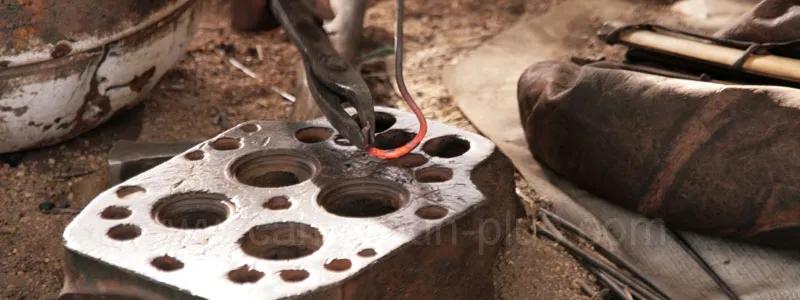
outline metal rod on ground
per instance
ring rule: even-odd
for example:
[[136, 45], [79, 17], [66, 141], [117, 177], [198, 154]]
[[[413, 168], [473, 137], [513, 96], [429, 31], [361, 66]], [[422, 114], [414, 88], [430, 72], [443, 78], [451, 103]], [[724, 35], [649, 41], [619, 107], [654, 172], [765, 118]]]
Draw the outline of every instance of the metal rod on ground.
[[633, 294], [632, 296], [631, 291], [628, 287], [624, 287], [623, 290], [623, 291], [625, 295], [626, 299], [631, 300], [633, 300]]
[[727, 284], [711, 267], [678, 232], [670, 230], [671, 235], [675, 237], [675, 239], [678, 243], [698, 264], [715, 282], [718, 286], [730, 299], [735, 300], [739, 300], [739, 298], [731, 288]]
[[[623, 284], [617, 280], [611, 278], [607, 275], [598, 269], [594, 266], [588, 263], [584, 259], [583, 263], [586, 268], [594, 274], [613, 292], [623, 299], [632, 300], [627, 294], [623, 288], [624, 284]], [[546, 214], [539, 215], [542, 220], [543, 226], [552, 233], [556, 235], [560, 239], [565, 239], [562, 232], [556, 227], [551, 222]], [[639, 298], [642, 299], [647, 299], [645, 298]]]
[[564, 236], [561, 232], [551, 221], [548, 217], [547, 215], [543, 215], [542, 214], [541, 219], [546, 228], [552, 231], [552, 232], [558, 236], [558, 238], [562, 239], [566, 238]]
[[602, 280], [606, 281], [607, 280], [615, 284], [621, 288], [623, 293], [626, 295], [629, 293], [636, 299], [649, 299], [634, 289], [626, 291], [627, 286], [626, 286], [618, 280], [601, 271], [594, 267], [590, 267], [586, 269], [588, 269], [594, 273], [598, 278], [603, 278]]
[[[256, 73], [234, 58], [229, 56], [228, 55], [227, 61], [233, 66], [252, 78], [263, 84], [264, 82]], [[281, 90], [276, 87], [271, 85], [267, 85], [273, 92], [277, 93], [281, 96], [286, 100], [293, 103], [296, 102], [296, 98], [292, 95], [286, 92]]]
[[591, 299], [603, 299], [608, 292], [610, 290], [606, 289], [603, 289], [599, 291], [597, 291], [584, 281], [585, 280], [580, 279], [576, 279], [574, 282], [576, 283], [587, 296], [592, 297]]
[[576, 257], [589, 263], [622, 282], [623, 284], [627, 285], [636, 290], [646, 297], [646, 299], [665, 299], [649, 291], [643, 286], [639, 284], [632, 278], [614, 269], [615, 268], [606, 263], [601, 261], [595, 257], [568, 241], [557, 237], [553, 232], [539, 225], [538, 231], [563, 246]]
[[586, 268], [596, 276], [598, 280], [612, 292], [622, 299], [627, 299], [626, 295], [621, 286], [618, 282], [613, 280], [607, 275], [593, 266], [586, 264]]
[[623, 258], [614, 254], [595, 241], [576, 226], [568, 221], [562, 218], [554, 213], [542, 208], [537, 208], [538, 211], [549, 217], [549, 219], [558, 224], [582, 238], [599, 253], [616, 265], [630, 272], [635, 277], [644, 283], [653, 292], [658, 294], [664, 298], [668, 299], [670, 298], [644, 276], [642, 272], [631, 263]]

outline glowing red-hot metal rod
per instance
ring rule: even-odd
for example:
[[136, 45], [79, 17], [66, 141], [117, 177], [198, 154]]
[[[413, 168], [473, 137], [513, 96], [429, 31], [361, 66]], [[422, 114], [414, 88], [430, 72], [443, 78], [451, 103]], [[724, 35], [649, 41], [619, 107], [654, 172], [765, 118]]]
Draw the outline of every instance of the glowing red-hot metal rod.
[[395, 46], [396, 60], [396, 79], [399, 90], [405, 102], [416, 116], [420, 124], [419, 131], [413, 139], [403, 146], [393, 149], [385, 150], [379, 149], [371, 145], [366, 145], [366, 150], [369, 154], [382, 159], [393, 159], [401, 157], [407, 154], [419, 145], [426, 135], [427, 129], [427, 123], [423, 113], [407, 90], [403, 77], [403, 27], [404, 7], [403, 0], [396, 0], [396, 9], [397, 13], [396, 20]]

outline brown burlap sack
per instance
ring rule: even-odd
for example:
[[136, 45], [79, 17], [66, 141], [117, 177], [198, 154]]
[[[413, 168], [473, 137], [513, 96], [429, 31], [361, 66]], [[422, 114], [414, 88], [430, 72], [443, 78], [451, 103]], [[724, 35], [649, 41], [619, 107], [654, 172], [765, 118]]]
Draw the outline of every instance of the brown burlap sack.
[[527, 140], [534, 156], [556, 172], [603, 198], [649, 217], [662, 219], [672, 227], [706, 234], [800, 244], [800, 174], [800, 90], [779, 87], [729, 86], [588, 66], [581, 67], [561, 62], [543, 62], [530, 67], [519, 81], [519, 106]]
[[[518, 84], [519, 107], [527, 141], [534, 156], [554, 171], [604, 199], [649, 217], [662, 219], [675, 229], [748, 240], [777, 246], [800, 247], [800, 107], [800, 90], [767, 86], [728, 86], [712, 83], [672, 78], [590, 65], [580, 67], [569, 63], [552, 61], [534, 64], [521, 77]], [[784, 41], [800, 38], [799, 28], [800, 4], [796, 1], [764, 1], [736, 24], [719, 32], [720, 37], [757, 40], [763, 42]]]

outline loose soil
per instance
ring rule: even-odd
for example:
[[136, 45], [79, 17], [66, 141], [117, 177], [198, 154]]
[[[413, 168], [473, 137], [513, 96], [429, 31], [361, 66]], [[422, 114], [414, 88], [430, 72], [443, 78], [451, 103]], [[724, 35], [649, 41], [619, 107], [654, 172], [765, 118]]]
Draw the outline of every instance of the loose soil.
[[[293, 104], [274, 92], [273, 88], [293, 93], [299, 56], [282, 30], [255, 34], [242, 34], [231, 31], [224, 4], [208, 3], [205, 8], [198, 34], [185, 57], [162, 80], [156, 89], [137, 107], [95, 130], [57, 146], [28, 152], [19, 164], [0, 164], [0, 279], [0, 299], [55, 299], [63, 283], [62, 263], [63, 251], [61, 234], [74, 215], [71, 211], [84, 206], [99, 193], [108, 187], [107, 154], [113, 142], [123, 139], [153, 141], [203, 140], [246, 120], [283, 120], [289, 117]], [[471, 131], [475, 130], [463, 116], [442, 84], [440, 73], [443, 68], [456, 62], [468, 52], [512, 24], [524, 14], [540, 14], [559, 1], [542, 0], [407, 0], [405, 80], [429, 119], [454, 125]], [[588, 299], [573, 282], [577, 279], [592, 282], [586, 271], [561, 248], [549, 241], [535, 238], [521, 225], [511, 236], [495, 277], [499, 299]], [[392, 58], [372, 58], [364, 63], [362, 71], [378, 104], [407, 110], [393, 89]], [[391, 46], [394, 21], [394, 1], [382, 0], [369, 10], [366, 19], [368, 41], [363, 48], [365, 53]], [[261, 76], [263, 83], [258, 82], [226, 62], [221, 50], [237, 59]], [[59, 213], [42, 213], [54, 206]]]

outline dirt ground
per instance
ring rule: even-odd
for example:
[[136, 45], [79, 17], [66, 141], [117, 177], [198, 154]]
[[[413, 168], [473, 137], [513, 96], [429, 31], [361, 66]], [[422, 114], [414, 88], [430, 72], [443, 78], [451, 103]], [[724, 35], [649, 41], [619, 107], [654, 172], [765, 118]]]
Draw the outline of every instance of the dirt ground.
[[[281, 30], [251, 35], [231, 32], [225, 9], [217, 5], [208, 5], [199, 26], [199, 32], [184, 59], [167, 74], [156, 89], [140, 106], [93, 131], [61, 145], [26, 153], [19, 164], [0, 164], [0, 274], [0, 299], [54, 299], [62, 286], [62, 231], [74, 215], [69, 211], [84, 206], [97, 194], [108, 187], [107, 153], [114, 142], [123, 139], [136, 139], [144, 141], [170, 141], [208, 138], [243, 121], [261, 119], [288, 119], [293, 104], [274, 92], [270, 87], [293, 93], [299, 55]], [[445, 66], [452, 64], [486, 40], [511, 25], [523, 14], [537, 14], [545, 11], [558, 0], [407, 0], [405, 80], [429, 119], [474, 130], [459, 111], [441, 82], [440, 73]], [[592, 282], [586, 271], [560, 248], [550, 241], [537, 239], [520, 227], [509, 240], [495, 279], [500, 299], [587, 299], [573, 282], [577, 279]], [[368, 11], [366, 23], [369, 40], [365, 52], [393, 46], [394, 4], [392, 0], [382, 0]], [[391, 78], [393, 71], [385, 66], [391, 59], [375, 58], [364, 63], [363, 72], [379, 104], [405, 109], [394, 91]], [[259, 83], [225, 61], [219, 50], [225, 50], [261, 76], [265, 83]], [[55, 206], [61, 213], [42, 213]]]

